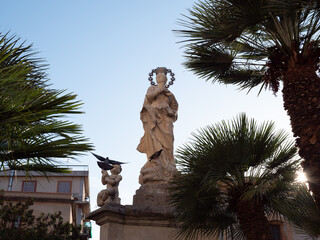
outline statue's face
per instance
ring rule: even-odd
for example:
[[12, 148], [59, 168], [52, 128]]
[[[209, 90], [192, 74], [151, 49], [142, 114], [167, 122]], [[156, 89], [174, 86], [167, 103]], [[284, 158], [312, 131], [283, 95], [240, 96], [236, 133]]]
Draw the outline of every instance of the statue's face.
[[113, 169], [110, 170], [113, 175], [117, 175], [121, 173], [122, 169], [120, 165], [113, 165]]
[[159, 73], [156, 77], [156, 80], [159, 86], [160, 85], [165, 85], [167, 81], [167, 79], [166, 75], [160, 73], [160, 75]]

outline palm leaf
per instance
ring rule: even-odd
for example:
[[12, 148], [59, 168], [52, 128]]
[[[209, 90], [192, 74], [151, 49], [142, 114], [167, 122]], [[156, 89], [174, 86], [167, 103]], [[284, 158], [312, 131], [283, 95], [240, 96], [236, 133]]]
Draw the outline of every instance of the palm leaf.
[[288, 134], [283, 131], [276, 132], [274, 122], [266, 122], [259, 125], [252, 119], [248, 119], [245, 114], [240, 114], [237, 118], [231, 121], [226, 121], [204, 128], [193, 134], [190, 142], [177, 149], [176, 159], [182, 172], [174, 179], [173, 184], [171, 201], [174, 208], [174, 212], [180, 224], [178, 235], [191, 239], [198, 235], [212, 236], [227, 232], [237, 239], [243, 236], [237, 217], [237, 210], [233, 194], [238, 191], [237, 202], [252, 204], [257, 201], [264, 204], [266, 214], [279, 214], [278, 208], [274, 207], [273, 201], [294, 197], [295, 173], [299, 168], [300, 159], [296, 158], [297, 150], [292, 142], [287, 142]]
[[[184, 29], [174, 31], [184, 38], [185, 48], [185, 56], [187, 60], [184, 65], [202, 78], [216, 82], [238, 85], [242, 89], [250, 89], [259, 85], [266, 87], [270, 86], [274, 92], [278, 91], [279, 83], [282, 79], [282, 75], [289, 64], [308, 63], [314, 65], [318, 62], [320, 39], [320, 14], [318, 1], [290, 0], [281, 1], [277, 0], [258, 0], [254, 1], [248, 0], [205, 0], [195, 4], [193, 8], [188, 10], [189, 14], [179, 21]], [[270, 51], [275, 49], [278, 51]]]
[[88, 139], [82, 136], [81, 126], [63, 119], [70, 114], [78, 114], [82, 112], [79, 109], [82, 103], [76, 99], [76, 95], [71, 93], [66, 93], [62, 90], [49, 89], [48, 84], [48, 80], [45, 71], [47, 66], [44, 64], [42, 59], [36, 58], [31, 45], [25, 46], [24, 42], [20, 43], [20, 40], [14, 36], [9, 37], [8, 34], [0, 35], [0, 158], [2, 170], [7, 166], [13, 166], [28, 170], [30, 165], [41, 166], [38, 170], [49, 171], [57, 171], [51, 167], [53, 163], [58, 163], [60, 159], [74, 157], [86, 151], [92, 150], [92, 146], [88, 143]]

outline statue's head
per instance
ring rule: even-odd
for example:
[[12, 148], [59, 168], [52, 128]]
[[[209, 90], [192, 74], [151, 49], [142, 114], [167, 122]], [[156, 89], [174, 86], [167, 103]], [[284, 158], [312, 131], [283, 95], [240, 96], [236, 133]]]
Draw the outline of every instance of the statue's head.
[[121, 165], [111, 165], [114, 167], [110, 170], [111, 174], [116, 175], [120, 174], [122, 170]]
[[163, 67], [160, 67], [156, 69], [156, 81], [158, 85], [163, 86], [167, 83], [167, 79], [166, 75], [167, 73], [167, 69]]
[[[154, 69], [149, 73], [149, 77], [148, 80], [149, 80], [151, 85], [156, 85], [154, 81], [153, 82], [153, 77], [152, 77], [155, 72], [156, 74], [156, 81], [160, 86], [164, 86], [167, 88], [169, 88], [170, 84], [171, 86], [175, 80], [174, 73], [170, 70], [172, 69], [168, 69], [165, 67], [159, 67], [155, 69]], [[171, 76], [171, 80], [168, 85], [167, 83], [167, 74], [168, 72]]]
[[167, 79], [166, 75], [165, 75], [161, 73], [159, 74], [157, 74], [156, 79], [156, 81], [159, 86], [163, 86], [167, 83]]

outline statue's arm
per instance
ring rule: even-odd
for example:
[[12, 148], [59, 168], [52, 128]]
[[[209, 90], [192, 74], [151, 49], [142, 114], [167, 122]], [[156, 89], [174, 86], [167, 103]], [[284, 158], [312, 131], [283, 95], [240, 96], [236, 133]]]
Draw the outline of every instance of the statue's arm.
[[112, 185], [113, 186], [120, 182], [122, 180], [122, 176], [120, 175], [119, 175], [114, 179], [108, 178], [106, 179], [108, 183]]
[[163, 87], [155, 86], [150, 86], [147, 91], [146, 97], [150, 102], [154, 102], [152, 101], [159, 95], [163, 93], [169, 92], [167, 88]]
[[116, 178], [119, 183], [122, 179], [122, 176], [120, 175], [119, 174], [117, 178]]
[[167, 113], [169, 117], [173, 117], [175, 122], [177, 119], [178, 103], [175, 97], [172, 93], [168, 91], [164, 94], [169, 98], [169, 103], [170, 107], [167, 108]]
[[109, 177], [109, 175], [107, 171], [108, 170], [102, 170], [102, 174], [101, 181], [103, 185], [106, 185], [108, 182], [106, 180], [107, 177]]

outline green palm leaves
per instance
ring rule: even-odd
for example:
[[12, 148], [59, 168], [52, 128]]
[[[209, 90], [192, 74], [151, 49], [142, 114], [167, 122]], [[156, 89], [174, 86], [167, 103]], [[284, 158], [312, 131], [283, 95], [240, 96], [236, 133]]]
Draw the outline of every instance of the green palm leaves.
[[38, 165], [34, 169], [41, 172], [42, 166], [44, 171], [52, 170], [56, 172], [52, 164], [58, 162], [58, 158], [64, 158], [76, 156], [82, 152], [92, 149], [91, 145], [87, 141], [81, 134], [82, 132], [80, 126], [71, 122], [66, 120], [66, 116], [70, 114], [77, 114], [81, 113], [79, 110], [81, 103], [75, 99], [77, 95], [71, 94], [66, 94], [62, 91], [48, 88], [45, 70], [45, 66], [42, 60], [34, 57], [35, 53], [32, 50], [30, 45], [25, 48], [24, 43], [19, 44], [19, 39], [5, 35], [1, 35], [0, 42], [0, 160], [2, 169], [6, 166], [16, 169], [32, 170], [32, 165]]
[[[288, 135], [284, 131], [275, 132], [274, 125], [271, 121], [260, 125], [253, 120], [249, 120], [244, 113], [228, 123], [224, 121], [216, 125], [207, 127], [194, 134], [190, 142], [177, 150], [177, 158], [181, 168], [181, 173], [175, 178], [172, 200], [176, 215], [181, 224], [180, 235], [191, 239], [198, 234], [212, 235], [226, 233], [239, 239], [244, 235], [249, 239], [248, 234], [261, 234], [266, 231], [266, 240], [269, 233], [268, 222], [265, 216], [280, 212], [277, 203], [282, 199], [286, 199], [292, 195], [294, 189], [295, 173], [299, 165], [299, 161], [296, 157], [297, 150], [292, 142], [287, 142]], [[264, 230], [245, 221], [255, 216], [257, 224], [266, 225]], [[255, 209], [254, 214], [250, 216], [250, 209]]]
[[200, 76], [209, 80], [230, 84], [235, 84], [242, 88], [251, 88], [261, 84], [271, 87], [274, 91], [278, 91], [280, 81], [284, 72], [298, 64], [309, 64], [313, 66], [317, 65], [319, 54], [319, 32], [320, 28], [319, 19], [319, 5], [317, 1], [289, 0], [282, 1], [274, 0], [245, 0], [241, 1], [233, 0], [203, 0], [194, 6], [180, 23], [186, 29], [177, 31], [185, 39], [186, 47], [185, 55], [187, 59], [186, 66]]
[[320, 83], [318, 73], [319, 69], [320, 43], [320, 1], [313, 0], [203, 0], [193, 7], [181, 22], [185, 29], [177, 31], [185, 39], [186, 49], [185, 53], [187, 60], [186, 67], [205, 79], [226, 84], [238, 85], [240, 89], [250, 89], [259, 85], [270, 88], [275, 92], [279, 91], [281, 81], [284, 104], [284, 108], [290, 117], [292, 129], [299, 150], [299, 154], [303, 159], [302, 165], [307, 176], [309, 186], [320, 209], [320, 164], [319, 160], [320, 138], [320, 127], [319, 95]]

